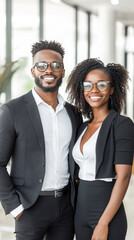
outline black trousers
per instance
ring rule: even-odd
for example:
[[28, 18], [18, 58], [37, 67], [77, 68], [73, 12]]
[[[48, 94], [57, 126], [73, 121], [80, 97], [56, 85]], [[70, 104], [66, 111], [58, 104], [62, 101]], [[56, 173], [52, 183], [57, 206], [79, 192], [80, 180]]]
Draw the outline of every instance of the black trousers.
[[[86, 181], [80, 180], [80, 181], [78, 189], [78, 194], [76, 210], [75, 218], [75, 222], [76, 240], [91, 240], [92, 235], [95, 227], [97, 224], [107, 205], [110, 198], [111, 194], [114, 184], [114, 182], [94, 181]], [[126, 216], [123, 204], [122, 204], [119, 209], [118, 211], [110, 223], [109, 226], [108, 240], [125, 240], [126, 233], [127, 229], [127, 223]]]
[[20, 218], [15, 222], [15, 226], [16, 240], [43, 240], [45, 235], [45, 240], [73, 240], [74, 232], [74, 221], [73, 214], [74, 216], [73, 209], [71, 204], [70, 195], [70, 191], [67, 191], [62, 197], [58, 197], [56, 198], [52, 196], [39, 196], [39, 197], [35, 204], [30, 208], [24, 211]]

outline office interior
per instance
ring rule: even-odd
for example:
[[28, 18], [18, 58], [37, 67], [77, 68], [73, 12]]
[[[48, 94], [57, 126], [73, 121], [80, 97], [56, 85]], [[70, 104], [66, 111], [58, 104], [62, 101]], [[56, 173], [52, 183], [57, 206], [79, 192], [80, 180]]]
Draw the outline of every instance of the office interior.
[[[67, 96], [65, 91], [67, 78], [68, 78], [69, 74], [76, 64], [87, 58], [99, 58], [106, 64], [110, 62], [120, 63], [126, 67], [130, 74], [129, 88], [127, 94], [126, 105], [122, 113], [134, 120], [134, 0], [48, 0], [0, 0], [0, 32], [1, 36], [0, 41], [0, 65], [3, 70], [3, 66], [9, 62], [17, 62], [18, 66], [19, 66], [3, 91], [0, 91], [0, 105], [29, 91], [34, 85], [30, 70], [32, 66], [31, 49], [32, 44], [40, 40], [54, 40], [60, 42], [65, 49], [65, 56], [64, 61], [66, 72], [62, 87], [60, 89], [61, 93], [66, 100]], [[134, 167], [133, 167], [131, 183], [124, 201], [128, 212], [128, 234], [126, 240], [134, 240], [134, 230], [132, 224], [134, 217], [134, 208], [132, 203], [134, 199]], [[14, 240], [14, 220], [11, 215], [5, 216], [1, 206], [0, 207], [0, 240]], [[0, 77], [2, 73], [0, 69]]]

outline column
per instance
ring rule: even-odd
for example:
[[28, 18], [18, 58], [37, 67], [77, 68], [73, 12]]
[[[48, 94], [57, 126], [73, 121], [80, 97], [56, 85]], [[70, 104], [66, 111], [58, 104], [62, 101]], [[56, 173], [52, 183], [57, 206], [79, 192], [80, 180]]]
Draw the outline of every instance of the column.
[[99, 22], [99, 27], [97, 31], [98, 31], [99, 43], [99, 55], [98, 55], [103, 62], [104, 60], [104, 63], [113, 62], [115, 62], [115, 14], [114, 10], [111, 9], [105, 6], [101, 7], [100, 7], [98, 12]]

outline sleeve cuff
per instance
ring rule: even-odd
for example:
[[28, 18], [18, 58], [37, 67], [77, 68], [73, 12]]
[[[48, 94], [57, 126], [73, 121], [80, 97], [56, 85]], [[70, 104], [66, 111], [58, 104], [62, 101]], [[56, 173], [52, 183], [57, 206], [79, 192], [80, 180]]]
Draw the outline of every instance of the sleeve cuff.
[[133, 163], [133, 152], [129, 152], [123, 151], [122, 152], [116, 151], [115, 154], [115, 159], [114, 164], [121, 164], [132, 165]]
[[23, 204], [20, 205], [15, 209], [10, 212], [11, 214], [11, 216], [12, 214], [14, 218], [15, 217], [24, 210], [23, 206], [21, 205]]

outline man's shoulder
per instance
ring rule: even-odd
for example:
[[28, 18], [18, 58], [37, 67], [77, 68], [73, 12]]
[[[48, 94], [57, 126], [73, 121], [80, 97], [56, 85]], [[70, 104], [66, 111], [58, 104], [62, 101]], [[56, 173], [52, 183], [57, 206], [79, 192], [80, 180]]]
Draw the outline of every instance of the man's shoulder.
[[73, 105], [67, 102], [65, 102], [65, 107], [70, 108], [73, 112], [78, 113], [79, 113], [77, 107], [76, 107]]
[[2, 107], [6, 106], [10, 108], [11, 107], [13, 107], [23, 103], [28, 96], [31, 95], [31, 91], [27, 93], [20, 96], [9, 101], [2, 105]]
[[80, 126], [83, 120], [82, 119], [82, 115], [81, 114], [75, 106], [67, 102], [65, 103], [65, 107], [70, 116], [72, 116], [72, 119], [75, 119], [75, 122], [78, 128]]

